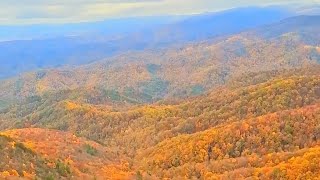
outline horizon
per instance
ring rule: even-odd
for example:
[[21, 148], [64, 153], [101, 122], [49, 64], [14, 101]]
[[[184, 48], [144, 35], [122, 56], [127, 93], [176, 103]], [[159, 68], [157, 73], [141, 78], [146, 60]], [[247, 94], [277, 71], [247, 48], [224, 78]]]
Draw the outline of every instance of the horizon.
[[90, 2], [86, 0], [83, 0], [77, 4], [72, 0], [65, 2], [59, 1], [39, 3], [37, 0], [28, 0], [29, 4], [13, 2], [0, 2], [1, 7], [4, 7], [4, 11], [0, 12], [0, 26], [14, 26], [37, 25], [55, 25], [72, 24], [91, 23], [112, 20], [116, 20], [136, 18], [160, 17], [171, 16], [189, 16], [208, 13], [217, 13], [239, 8], [260, 7], [272, 7], [285, 8], [302, 12], [306, 9], [319, 8], [320, 0], [309, 0], [304, 2], [283, 0], [281, 1], [276, 1], [272, 0], [261, 2], [253, 0], [249, 1], [226, 2], [218, 1], [212, 3], [208, 3], [207, 0], [197, 1], [193, 0], [189, 0], [182, 5], [178, 0], [171, 1], [165, 0], [156, 0], [114, 1], [114, 0], [107, 2], [98, 1]]
[[0, 65], [0, 179], [119, 179], [123, 180], [196, 179], [317, 179], [320, 174], [320, 0], [184, 0], [13, 0], [0, 2]]

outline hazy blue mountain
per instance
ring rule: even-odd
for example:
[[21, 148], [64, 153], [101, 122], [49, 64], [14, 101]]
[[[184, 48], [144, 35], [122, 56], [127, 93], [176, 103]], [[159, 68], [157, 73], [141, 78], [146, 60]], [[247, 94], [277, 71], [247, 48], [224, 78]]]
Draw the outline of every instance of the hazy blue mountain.
[[184, 18], [184, 16], [160, 16], [158, 17], [141, 17], [133, 18], [111, 19], [95, 22], [70, 23], [68, 24], [46, 24], [24, 25], [0, 25], [0, 41], [24, 40], [37, 39], [45, 39], [59, 37], [80, 36], [96, 34], [105, 35], [113, 35], [126, 34], [138, 31], [149, 27], [153, 27], [170, 23], [173, 23]]
[[284, 8], [272, 7], [266, 8], [250, 7], [248, 8], [239, 8], [216, 13], [209, 13], [196, 15], [185, 17], [170, 16], [164, 17], [148, 17], [113, 20], [89, 23], [85, 23], [58, 25], [29, 25], [25, 27], [21, 26], [0, 27], [0, 37], [3, 39], [21, 39], [16, 40], [0, 42], [1, 53], [0, 54], [0, 78], [11, 76], [23, 72], [41, 68], [57, 67], [63, 65], [77, 65], [87, 63], [120, 53], [133, 50], [142, 50], [148, 48], [156, 48], [163, 47], [211, 38], [218, 36], [228, 35], [259, 26], [275, 22], [295, 14]]
[[300, 7], [296, 7], [291, 10], [294, 11], [299, 15], [320, 15], [320, 5], [318, 4], [312, 4], [314, 5], [309, 5]]
[[[294, 33], [298, 36], [303, 36], [305, 37], [301, 38], [305, 43], [313, 45], [317, 45], [320, 43], [319, 38], [320, 40], [320, 35], [318, 30], [320, 29], [320, 15], [310, 15], [312, 16], [300, 15], [302, 16], [297, 16], [288, 18], [276, 23], [271, 24], [262, 26], [251, 31], [251, 33], [261, 36], [265, 38], [276, 38], [287, 33]], [[313, 35], [312, 38], [306, 38], [310, 36], [310, 35]], [[315, 39], [314, 36], [318, 36]]]
[[[198, 15], [193, 16], [189, 18], [173, 24], [164, 27], [160, 29], [161, 35], [163, 38], [167, 38], [167, 41], [176, 41], [178, 40], [183, 41], [204, 40], [211, 37], [237, 33], [244, 30], [255, 27], [276, 22], [284, 18], [291, 16], [292, 12], [282, 8], [278, 7], [270, 8], [265, 8], [250, 7], [246, 8], [238, 8], [216, 13], [209, 13]], [[160, 31], [159, 30], [152, 32], [156, 34]]]

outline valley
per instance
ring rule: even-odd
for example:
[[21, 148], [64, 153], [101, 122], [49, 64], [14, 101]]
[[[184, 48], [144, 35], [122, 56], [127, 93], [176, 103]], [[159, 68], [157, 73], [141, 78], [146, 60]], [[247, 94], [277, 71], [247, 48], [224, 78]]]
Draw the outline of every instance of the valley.
[[[189, 23], [210, 22], [210, 15], [183, 21], [190, 31], [186, 30], [184, 36], [176, 40], [170, 33], [176, 34], [177, 27], [173, 28], [164, 36], [172, 41], [172, 46], [159, 46], [167, 40], [163, 39], [156, 42], [153, 48], [143, 48], [139, 50], [125, 51], [119, 50], [119, 54], [101, 56], [101, 60], [74, 66], [67, 64], [58, 67], [50, 66], [42, 69], [32, 68], [1, 80], [0, 87], [0, 179], [22, 178], [27, 179], [108, 179], [112, 180], [139, 179], [318, 179], [320, 172], [320, 36], [320, 16], [316, 15], [310, 16], [304, 15], [285, 18], [276, 17], [270, 22], [233, 29], [223, 35], [212, 33], [209, 27], [201, 27], [211, 35], [201, 32], [196, 38], [190, 37], [195, 31]], [[213, 19], [219, 22], [223, 14]], [[253, 13], [250, 8], [241, 11]], [[179, 42], [179, 46], [174, 46], [173, 40]], [[237, 11], [231, 11], [227, 13], [240, 13]]]

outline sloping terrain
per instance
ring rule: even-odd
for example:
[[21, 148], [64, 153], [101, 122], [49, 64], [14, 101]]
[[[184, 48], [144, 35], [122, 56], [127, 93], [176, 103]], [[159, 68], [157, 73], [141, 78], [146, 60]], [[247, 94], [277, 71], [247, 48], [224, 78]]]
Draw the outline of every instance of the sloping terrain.
[[[252, 33], [261, 36], [265, 38], [270, 39], [278, 37], [284, 35], [288, 36], [289, 35], [294, 36], [292, 37], [298, 38], [307, 44], [318, 45], [319, 43], [319, 35], [320, 34], [316, 33], [318, 28], [320, 27], [320, 23], [319, 16], [305, 16], [301, 15], [303, 16], [292, 17], [273, 24], [257, 28], [249, 33]], [[311, 33], [316, 37], [314, 38], [308, 38], [308, 34], [309, 34]]]
[[[104, 156], [128, 162], [127, 175], [148, 177], [156, 179], [161, 178], [205, 177], [210, 176], [232, 177], [233, 173], [240, 174], [244, 177], [271, 177], [275, 173], [283, 173], [277, 168], [290, 161], [292, 157], [300, 157], [313, 151], [312, 146], [317, 150], [319, 128], [320, 76], [319, 65], [308, 68], [295, 70], [279, 73], [273, 71], [265, 72], [265, 76], [258, 75], [258, 78], [251, 74], [251, 80], [247, 79], [244, 85], [237, 85], [227, 86], [216, 89], [205, 95], [168, 105], [164, 104], [145, 105], [123, 109], [119, 109], [62, 99], [56, 102], [48, 97], [28, 104], [22, 104], [1, 114], [0, 119], [11, 119], [1, 121], [1, 128], [16, 128], [35, 127], [61, 129], [97, 141], [108, 150]], [[47, 136], [48, 142], [42, 146], [37, 145], [39, 153], [50, 152], [47, 148], [53, 146], [63, 148], [73, 139], [50, 139]], [[266, 169], [270, 164], [260, 158], [268, 158], [269, 156], [276, 157], [280, 160], [273, 163], [271, 169]], [[12, 133], [8, 132], [13, 138], [18, 133], [22, 141], [27, 142], [23, 138], [29, 134], [23, 131]], [[71, 157], [76, 159], [82, 154], [72, 154], [77, 147], [72, 147], [70, 152], [63, 150]], [[33, 138], [40, 140], [37, 136], [43, 133], [41, 129], [35, 129], [40, 132], [33, 134]], [[90, 162], [89, 158], [75, 164], [84, 164]], [[65, 138], [63, 132], [55, 132]], [[55, 152], [51, 152], [51, 157], [55, 157]], [[310, 175], [316, 175], [316, 171], [312, 171]], [[270, 174], [259, 173], [266, 171]], [[81, 169], [78, 165], [74, 169]], [[110, 163], [102, 161], [101, 164]], [[224, 162], [220, 166], [218, 162]], [[94, 167], [99, 166], [91, 163]], [[219, 167], [223, 165], [228, 167]]]
[[[185, 97], [200, 95], [215, 87], [221, 86], [231, 79], [250, 73], [275, 70], [281, 70], [311, 66], [320, 63], [320, 49], [317, 45], [320, 38], [316, 32], [320, 29], [318, 24], [319, 16], [303, 16], [282, 21], [281, 26], [294, 20], [292, 30], [281, 28], [282, 32], [278, 33], [278, 24], [270, 25], [267, 32], [272, 33], [272, 38], [265, 38], [262, 32], [258, 30], [240, 34], [215, 42], [206, 42], [189, 45], [179, 49], [173, 49], [127, 53], [99, 62], [75, 68], [65, 68], [39, 71], [25, 74], [2, 82], [0, 86], [0, 99], [1, 106], [5, 107], [13, 101], [26, 97], [43, 95], [47, 93], [55, 93], [66, 90], [77, 91], [81, 92], [76, 99], [83, 99], [90, 102], [95, 101], [100, 104], [118, 102], [133, 104], [151, 102], [166, 99], [179, 99]], [[309, 23], [302, 26], [307, 19]], [[91, 91], [94, 95], [89, 98]]]
[[[288, 111], [281, 111], [276, 113], [245, 120], [216, 127], [205, 131], [187, 135], [179, 135], [173, 138], [166, 140], [151, 148], [144, 151], [145, 153], [137, 157], [138, 163], [144, 158], [143, 165], [146, 171], [152, 172], [157, 175], [165, 177], [171, 174], [179, 175], [182, 177], [187, 176], [191, 177], [193, 173], [200, 173], [199, 178], [204, 177], [210, 172], [217, 174], [223, 174], [227, 171], [232, 171], [242, 168], [248, 168], [247, 163], [236, 165], [237, 160], [241, 157], [245, 158], [260, 157], [273, 153], [277, 158], [281, 158], [282, 154], [287, 154], [287, 152], [293, 152], [294, 157], [295, 151], [319, 145], [319, 137], [320, 105], [314, 105]], [[245, 169], [237, 174], [245, 177], [256, 176], [254, 171]], [[235, 160], [235, 163], [230, 163], [230, 167], [223, 167], [224, 163], [220, 165], [216, 161], [222, 161], [227, 159], [232, 162], [230, 158]], [[202, 171], [194, 168], [194, 163], [206, 168]], [[263, 170], [267, 164], [253, 165], [252, 169], [262, 167]], [[283, 176], [291, 176], [286, 171]], [[316, 172], [319, 173], [319, 166], [317, 166]], [[210, 166], [210, 163], [215, 164], [215, 166]], [[260, 174], [260, 178], [266, 175]], [[319, 161], [319, 159], [314, 159], [314, 161]], [[275, 167], [278, 162], [274, 162]]]
[[[1, 132], [1, 146], [2, 152], [0, 156], [1, 160], [0, 173], [3, 177], [24, 177], [28, 179], [38, 178], [45, 179], [75, 179], [80, 178], [85, 179], [106, 177], [120, 179], [124, 179], [128, 178], [132, 175], [129, 171], [125, 171], [127, 168], [125, 162], [116, 161], [114, 152], [94, 142], [85, 140], [84, 138], [78, 138], [72, 134], [54, 130], [38, 129], [20, 129]], [[114, 172], [114, 171], [118, 173], [114, 175], [109, 173]]]
[[[318, 21], [312, 18], [302, 27], [300, 22], [310, 18], [302, 16], [287, 20], [269, 27], [270, 36], [266, 36], [255, 29], [222, 40], [188, 45], [184, 48], [131, 53], [120, 55], [107, 60], [75, 68], [52, 69], [28, 73], [21, 76], [0, 82], [0, 146], [4, 153], [0, 155], [0, 159], [9, 165], [0, 164], [1, 176], [30, 177], [66, 179], [88, 178], [115, 179], [312, 179], [319, 177], [320, 127], [320, 71], [319, 58], [320, 50], [317, 44], [319, 37], [314, 32], [319, 29]], [[278, 34], [278, 28], [287, 22], [294, 27], [283, 29]]]
[[[275, 22], [294, 14], [294, 12], [289, 12], [286, 8], [268, 7], [250, 7], [246, 8], [238, 8], [217, 13], [209, 13], [179, 17], [181, 16], [140, 17], [133, 18], [111, 19], [99, 22], [88, 22], [68, 24], [44, 25], [16, 26], [0, 26], [0, 49], [2, 49], [0, 56], [0, 62], [3, 64], [0, 67], [0, 79], [13, 76], [25, 72], [35, 70], [41, 68], [47, 68], [60, 67], [66, 65], [76, 65], [83, 64], [99, 60], [106, 57], [128, 51], [143, 50], [150, 48], [168, 47], [194, 41], [203, 40], [213, 37], [237, 33], [246, 29]], [[255, 16], [256, 18], [249, 18]]]
[[5, 135], [1, 134], [0, 137], [0, 148], [1, 152], [0, 161], [0, 178], [4, 178], [10, 176], [15, 176], [32, 177], [36, 174], [42, 177], [48, 177], [50, 174], [55, 175], [59, 174], [55, 169], [48, 166], [46, 161], [39, 156], [33, 151], [25, 146], [24, 144], [20, 143]]

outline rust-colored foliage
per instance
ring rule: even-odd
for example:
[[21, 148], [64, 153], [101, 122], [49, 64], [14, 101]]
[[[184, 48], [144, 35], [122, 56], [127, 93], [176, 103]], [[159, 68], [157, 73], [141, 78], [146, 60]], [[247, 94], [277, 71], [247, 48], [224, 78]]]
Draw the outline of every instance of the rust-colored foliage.
[[0, 136], [0, 179], [11, 176], [16, 177], [51, 179], [234, 179], [314, 179], [319, 177], [320, 129], [320, 67], [316, 58], [320, 48], [311, 43], [307, 45], [297, 33], [285, 34], [269, 39], [244, 33], [213, 42], [205, 42], [191, 45], [178, 49], [126, 53], [101, 62], [74, 68], [44, 70], [40, 72], [33, 72], [0, 82], [0, 128], [2, 132]]

